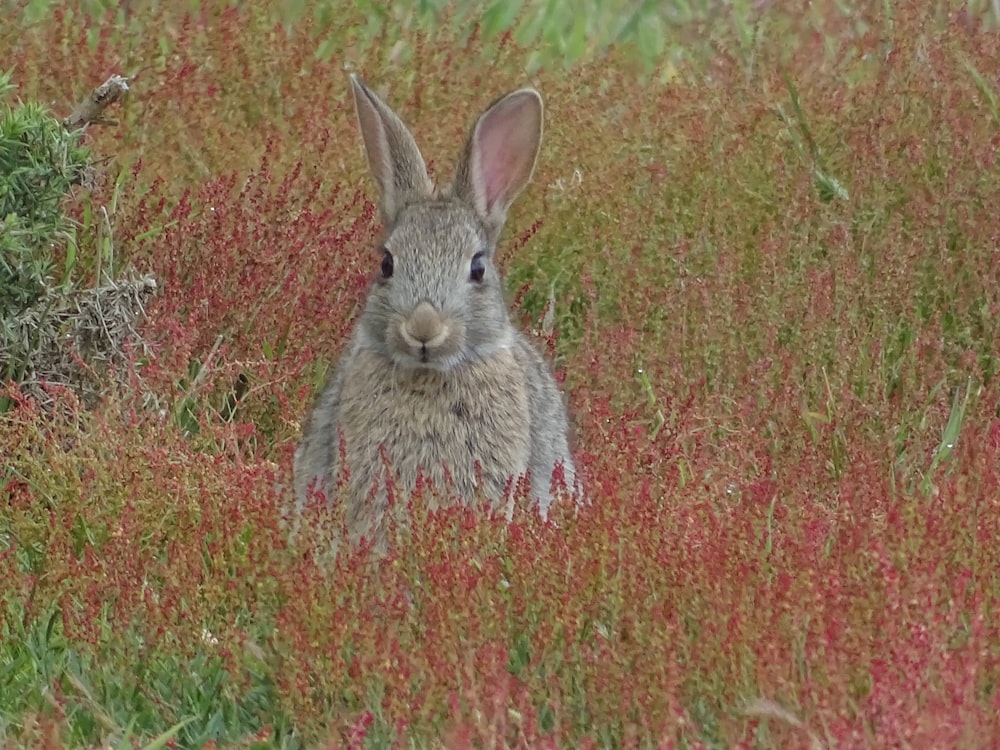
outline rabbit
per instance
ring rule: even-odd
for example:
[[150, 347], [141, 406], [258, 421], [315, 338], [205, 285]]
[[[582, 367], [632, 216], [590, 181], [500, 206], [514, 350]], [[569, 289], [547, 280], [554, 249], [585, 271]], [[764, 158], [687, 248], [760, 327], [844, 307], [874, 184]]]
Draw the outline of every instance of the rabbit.
[[[350, 76], [358, 123], [370, 168], [378, 188], [384, 232], [379, 266], [348, 344], [314, 404], [295, 452], [293, 472], [297, 507], [301, 510], [312, 492], [323, 493], [328, 502], [344, 501], [347, 530], [355, 538], [377, 536], [388, 503], [386, 481], [391, 478], [398, 491], [411, 492], [420, 474], [440, 488], [450, 485], [465, 502], [482, 496], [498, 511], [512, 513], [511, 488], [527, 474], [532, 502], [545, 518], [551, 503], [553, 471], [561, 465], [566, 491], [579, 494], [576, 469], [570, 452], [566, 406], [549, 366], [527, 337], [511, 323], [494, 254], [510, 205], [532, 178], [543, 130], [543, 102], [537, 91], [527, 87], [498, 98], [479, 117], [469, 135], [450, 186], [433, 186], [412, 134], [392, 109], [356, 76]], [[342, 460], [347, 463], [346, 484], [338, 488]]]

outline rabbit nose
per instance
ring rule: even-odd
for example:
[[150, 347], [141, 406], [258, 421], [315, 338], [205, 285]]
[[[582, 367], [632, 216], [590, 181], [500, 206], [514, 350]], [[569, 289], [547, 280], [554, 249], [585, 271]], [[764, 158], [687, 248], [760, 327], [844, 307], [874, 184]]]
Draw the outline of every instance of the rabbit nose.
[[425, 301], [417, 305], [403, 326], [404, 332], [407, 336], [424, 345], [432, 343], [442, 336], [445, 327], [442, 319], [438, 312], [430, 303]]

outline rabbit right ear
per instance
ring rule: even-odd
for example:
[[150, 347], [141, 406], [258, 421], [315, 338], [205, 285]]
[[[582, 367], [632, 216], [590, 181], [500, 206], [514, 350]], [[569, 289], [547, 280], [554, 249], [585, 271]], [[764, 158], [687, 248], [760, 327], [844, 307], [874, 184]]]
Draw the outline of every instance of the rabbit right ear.
[[433, 186], [427, 172], [425, 163], [411, 133], [395, 113], [355, 75], [350, 75], [359, 125], [366, 149], [369, 165], [380, 191], [382, 216], [385, 224], [392, 224], [403, 207], [414, 198], [432, 195]]
[[494, 241], [502, 228], [509, 207], [531, 178], [539, 151], [543, 127], [543, 106], [541, 97], [535, 89], [525, 88], [506, 95], [497, 100], [480, 116], [471, 133], [457, 168], [455, 187], [457, 194], [474, 208]]

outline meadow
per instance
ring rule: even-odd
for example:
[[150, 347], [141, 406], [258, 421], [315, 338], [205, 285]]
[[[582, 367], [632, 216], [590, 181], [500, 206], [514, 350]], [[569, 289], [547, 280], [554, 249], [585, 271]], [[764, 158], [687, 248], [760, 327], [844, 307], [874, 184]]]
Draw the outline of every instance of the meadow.
[[[659, 748], [983, 748], [1000, 745], [1000, 433], [1000, 40], [991, 10], [944, 2], [644, 3], [630, 16], [610, 1], [567, 16], [556, 2], [493, 2], [481, 17], [465, 6], [327, 2], [14, 2], [0, 25], [0, 63], [23, 98], [65, 114], [80, 96], [115, 72], [129, 77], [132, 90], [111, 125], [87, 131], [97, 177], [66, 206], [78, 224], [72, 272], [82, 285], [133, 269], [158, 281], [125, 388], [113, 388], [95, 409], [53, 385], [54, 410], [4, 384], [0, 443], [0, 747]], [[462, 507], [430, 512], [417, 496], [385, 559], [360, 549], [323, 564], [286, 533], [292, 453], [313, 396], [341, 349], [377, 264], [378, 214], [349, 95], [348, 73], [359, 72], [410, 124], [435, 176], [446, 180], [467, 126], [498, 93], [533, 84], [546, 99], [546, 130], [534, 179], [512, 209], [499, 251], [515, 319], [549, 352], [565, 389], [590, 505], [557, 507], [545, 523], [523, 505], [510, 523]], [[314, 517], [306, 535], [317, 544], [337, 533], [337, 513]]]

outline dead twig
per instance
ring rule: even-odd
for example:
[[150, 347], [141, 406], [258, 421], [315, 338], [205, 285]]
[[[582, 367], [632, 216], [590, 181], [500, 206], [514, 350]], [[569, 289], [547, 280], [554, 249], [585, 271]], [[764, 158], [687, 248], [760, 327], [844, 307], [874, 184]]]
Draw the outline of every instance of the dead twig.
[[62, 120], [63, 126], [70, 131], [76, 130], [89, 124], [110, 125], [116, 125], [117, 121], [105, 119], [103, 115], [105, 109], [115, 103], [121, 100], [129, 90], [128, 82], [125, 77], [113, 75], [102, 84], [91, 91], [87, 97], [77, 106], [73, 113]]

